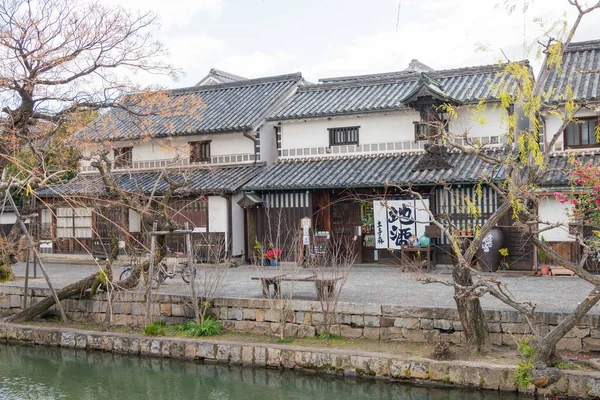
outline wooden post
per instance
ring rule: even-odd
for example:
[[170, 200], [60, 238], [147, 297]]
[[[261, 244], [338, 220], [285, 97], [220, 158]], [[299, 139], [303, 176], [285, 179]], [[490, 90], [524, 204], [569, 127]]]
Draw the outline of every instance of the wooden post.
[[28, 292], [28, 282], [29, 276], [30, 258], [31, 250], [28, 246], [27, 250], [26, 259], [25, 276], [24, 287], [23, 300], [23, 304], [22, 308], [24, 309], [27, 308], [28, 300], [27, 302]]
[[185, 221], [186, 239], [186, 248], [187, 260], [188, 268], [190, 272], [190, 290], [191, 294], [194, 313], [195, 318], [197, 323], [201, 323], [199, 308], [198, 303], [198, 297], [196, 292], [194, 268], [192, 249], [191, 232], [189, 229], [189, 223]]
[[[149, 325], [152, 321], [151, 310], [151, 292], [152, 280], [154, 276], [155, 257], [156, 247], [156, 240], [157, 236], [154, 234], [151, 237], [151, 251], [150, 264], [148, 274], [146, 293], [146, 313], [145, 326]], [[157, 229], [157, 222], [153, 222], [153, 234]]]
[[20, 226], [27, 238], [30, 246], [34, 254], [34, 256], [39, 262], [41, 270], [47, 283], [50, 290], [55, 301], [56, 307], [59, 311], [62, 319], [64, 323], [68, 323], [68, 321], [57, 294], [52, 285], [52, 284], [37, 250], [34, 244], [34, 241], [25, 224], [21, 217], [20, 213], [17, 208], [13, 198], [9, 191], [7, 189], [6, 195], [10, 203], [13, 208]]

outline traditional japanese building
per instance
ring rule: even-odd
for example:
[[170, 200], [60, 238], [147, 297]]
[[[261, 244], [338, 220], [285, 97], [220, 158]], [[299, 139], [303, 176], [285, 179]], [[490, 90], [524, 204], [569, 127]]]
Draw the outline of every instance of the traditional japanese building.
[[[274, 125], [265, 118], [303, 83], [300, 73], [254, 79], [248, 79], [212, 69], [210, 74], [193, 87], [164, 91], [159, 102], [170, 110], [161, 114], [162, 110], [142, 116], [117, 108], [99, 117], [76, 136], [82, 143], [84, 157], [105, 149], [112, 163], [113, 176], [121, 189], [132, 194], [143, 193], [161, 197], [170, 185], [167, 180], [187, 180], [189, 184], [177, 190], [171, 204], [175, 220], [189, 222], [195, 231], [223, 235], [233, 256], [245, 255], [243, 210], [236, 203], [242, 198], [240, 187], [258, 173], [269, 162], [276, 158]], [[109, 237], [109, 233], [121, 230], [120, 237], [140, 232], [140, 218], [135, 212], [112, 202], [96, 169], [87, 160], [81, 162], [79, 175], [69, 182], [40, 190], [37, 195], [43, 198], [40, 221], [40, 238], [46, 247], [50, 246], [53, 252], [89, 252], [98, 241]]]
[[[311, 216], [315, 233], [329, 232], [356, 238], [357, 262], [379, 262], [395, 258], [388, 249], [399, 249], [411, 235], [421, 236], [427, 228], [429, 216], [421, 211], [422, 223], [413, 223], [409, 230], [396, 221], [379, 232], [377, 224], [383, 219], [382, 202], [388, 207], [411, 207], [414, 216], [424, 204], [402, 191], [409, 187], [421, 194], [429, 208], [435, 215], [447, 214], [466, 235], [475, 231], [496, 209], [499, 200], [493, 190], [484, 184], [480, 198], [481, 216], [476, 219], [467, 212], [465, 198], [474, 198], [475, 186], [487, 179], [501, 179], [499, 172], [472, 153], [447, 152], [443, 146], [431, 146], [438, 128], [454, 133], [469, 132], [469, 138], [485, 145], [492, 154], [500, 155], [505, 151], [506, 117], [515, 111], [512, 106], [507, 108], [500, 107], [500, 93], [514, 91], [517, 83], [507, 74], [503, 74], [503, 64], [435, 71], [419, 62], [420, 68], [391, 73], [324, 79], [318, 84], [305, 85], [268, 117], [277, 131], [278, 161], [264, 169], [242, 187], [264, 201], [259, 207], [246, 209], [249, 214], [248, 237], [260, 238], [267, 229], [266, 213], [285, 213], [288, 229], [296, 229], [302, 217]], [[515, 269], [532, 269], [532, 246], [523, 247], [519, 232], [510, 228], [510, 221], [504, 221], [504, 232]], [[436, 236], [440, 261], [450, 262], [446, 237]], [[471, 145], [467, 140], [456, 137], [456, 143], [467, 148]], [[441, 104], [451, 104], [454, 110], [446, 109]], [[520, 121], [525, 127], [528, 121]]]

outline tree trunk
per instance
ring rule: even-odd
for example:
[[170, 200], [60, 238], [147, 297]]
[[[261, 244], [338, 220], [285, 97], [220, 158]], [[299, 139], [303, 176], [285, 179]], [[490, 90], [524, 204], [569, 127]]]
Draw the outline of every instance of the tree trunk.
[[[64, 300], [73, 296], [80, 295], [100, 282], [101, 278], [101, 272], [97, 272], [83, 279], [65, 287], [57, 292], [57, 295], [60, 300]], [[8, 317], [6, 320], [10, 322], [23, 322], [33, 319], [47, 310], [55, 304], [54, 296], [48, 296], [41, 301], [27, 308], [18, 314]], [[126, 279], [115, 283], [114, 288], [115, 291], [134, 288], [136, 287], [140, 277], [148, 270], [149, 264], [149, 260], [136, 266], [132, 271], [130, 276]]]
[[[56, 303], [53, 296], [48, 296], [41, 301], [27, 308], [18, 314], [16, 314], [8, 318], [7, 321], [17, 323], [31, 320], [47, 310]], [[57, 292], [57, 295], [60, 300], [66, 299], [76, 295], [84, 293], [88, 289], [90, 289], [99, 278], [100, 272], [97, 272], [79, 281], [65, 287]]]
[[[459, 296], [459, 289], [455, 288], [455, 301], [467, 343], [470, 346], [477, 351], [487, 351], [490, 346], [489, 334], [486, 320], [478, 297]], [[453, 273], [454, 282], [465, 288], [473, 284], [471, 274], [468, 268], [459, 264], [455, 266]]]

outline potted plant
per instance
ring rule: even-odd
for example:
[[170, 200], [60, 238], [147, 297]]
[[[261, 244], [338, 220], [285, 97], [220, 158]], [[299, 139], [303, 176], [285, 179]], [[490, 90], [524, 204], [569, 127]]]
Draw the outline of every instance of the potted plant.
[[507, 258], [509, 254], [509, 252], [507, 248], [502, 248], [498, 250], [498, 251], [502, 257], [499, 267], [500, 270], [508, 270], [510, 267], [508, 263]]
[[265, 253], [265, 257], [269, 260], [271, 266], [277, 266], [278, 262], [278, 260], [282, 254], [282, 250], [278, 248], [272, 248]]
[[[538, 259], [538, 263], [540, 267], [541, 273], [543, 275], [549, 275], [550, 269], [550, 267], [546, 264], [548, 256], [547, 256], [546, 252], [539, 248], [537, 250]], [[545, 244], [547, 243], [544, 237], [542, 235], [541, 242]]]

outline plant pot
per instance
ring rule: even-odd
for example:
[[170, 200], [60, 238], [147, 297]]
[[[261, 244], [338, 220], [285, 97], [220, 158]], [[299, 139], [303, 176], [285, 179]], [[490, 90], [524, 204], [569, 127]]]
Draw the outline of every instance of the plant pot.
[[277, 266], [278, 263], [277, 260], [270, 260], [270, 266], [274, 266], [273, 267]]
[[549, 275], [550, 271], [550, 267], [546, 265], [540, 267], [541, 273], [543, 275]]

